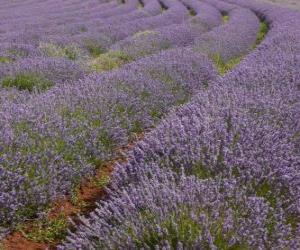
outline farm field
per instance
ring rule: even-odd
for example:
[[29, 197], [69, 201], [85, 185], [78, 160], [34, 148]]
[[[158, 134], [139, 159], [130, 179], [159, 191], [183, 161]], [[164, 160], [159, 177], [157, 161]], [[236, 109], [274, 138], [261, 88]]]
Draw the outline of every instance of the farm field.
[[278, 6], [291, 8], [292, 9], [300, 10], [300, 1], [296, 0], [261, 0], [259, 1], [264, 1], [266, 3], [277, 4]]
[[0, 0], [0, 250], [55, 249], [63, 250], [112, 249], [179, 249], [300, 249], [300, 4], [294, 0], [154, 0]]

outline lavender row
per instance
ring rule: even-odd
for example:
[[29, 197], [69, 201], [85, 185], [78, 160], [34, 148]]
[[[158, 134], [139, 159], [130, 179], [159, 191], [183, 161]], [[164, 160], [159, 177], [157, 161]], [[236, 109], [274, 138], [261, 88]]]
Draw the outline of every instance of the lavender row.
[[36, 95], [25, 93], [20, 97], [12, 95], [18, 100], [11, 98], [5, 98], [9, 93], [1, 97], [0, 139], [1, 143], [0, 152], [0, 220], [2, 224], [14, 223], [34, 214], [50, 201], [60, 196], [71, 192], [74, 187], [104, 162], [115, 156], [116, 149], [129, 143], [133, 138], [134, 134], [154, 126], [157, 122], [172, 106], [181, 104], [187, 101], [190, 96], [216, 77], [216, 73], [211, 63], [206, 57], [195, 54], [190, 50], [178, 49], [147, 58], [110, 73], [88, 76], [75, 84], [63, 84], [56, 86], [42, 94]]
[[85, 33], [73, 36], [66, 36], [62, 39], [59, 37], [54, 36], [49, 38], [65, 43], [69, 43], [72, 41], [81, 41], [85, 39], [91, 39], [96, 41], [106, 48], [116, 42], [129, 36], [133, 35], [138, 32], [150, 29], [154, 29], [168, 25], [182, 23], [186, 19], [188, 15], [188, 11], [182, 4], [177, 1], [164, 0], [162, 2], [167, 9], [166, 11], [159, 15], [138, 19], [138, 21], [131, 21], [120, 24], [115, 26], [113, 25], [106, 25], [102, 27], [92, 27]]
[[[299, 237], [290, 239], [291, 228], [284, 223], [283, 212], [275, 213], [265, 200], [259, 197], [248, 196], [246, 188], [242, 188], [233, 180], [200, 180], [192, 176], [179, 175], [160, 168], [154, 165], [139, 171], [139, 182], [130, 184], [120, 191], [115, 190], [108, 201], [99, 203], [98, 208], [87, 218], [81, 217], [82, 224], [79, 232], [69, 234], [68, 241], [57, 249], [169, 249], [218, 249], [235, 248], [240, 249], [257, 248], [299, 249]], [[273, 232], [269, 233], [265, 227], [273, 228]], [[270, 220], [270, 213], [273, 217]]]
[[[137, 33], [133, 36], [127, 38], [118, 42], [111, 47], [114, 50], [121, 51], [133, 58], [137, 58], [145, 56], [167, 48], [179, 46], [192, 46], [195, 51], [208, 54], [212, 57], [218, 56], [221, 60], [226, 61], [247, 54], [253, 47], [257, 39], [257, 35], [259, 28], [259, 20], [254, 13], [248, 10], [231, 5], [217, 5], [221, 12], [228, 11], [229, 22], [221, 26], [214, 27], [214, 23], [218, 23], [218, 18], [221, 14], [214, 8], [204, 3], [189, 1], [184, 3], [191, 6], [197, 13], [197, 9], [206, 11], [206, 16], [203, 16], [201, 11], [194, 17], [181, 24], [167, 26], [160, 29], [150, 30]], [[208, 13], [212, 14], [216, 17], [215, 21]], [[212, 31], [206, 32], [208, 27], [213, 28]], [[213, 19], [212, 23], [208, 22]]]
[[[62, 37], [58, 35], [45, 36], [45, 30], [30, 32], [26, 32], [26, 34], [15, 32], [18, 38], [17, 43], [21, 43], [22, 39], [25, 43], [30, 42], [31, 45], [38, 46], [38, 53], [46, 49], [46, 57], [50, 49], [50, 54], [58, 54], [67, 50], [73, 54], [76, 53], [77, 48], [76, 43], [80, 44], [85, 48], [90, 46], [90, 44], [102, 50], [117, 40], [124, 38], [141, 30], [153, 27], [153, 28], [173, 23], [180, 22], [183, 20], [183, 15], [186, 11], [184, 7], [178, 3], [173, 3], [165, 4], [171, 8], [161, 15], [152, 18], [148, 17], [139, 19], [139, 22], [133, 21], [126, 22], [121, 25], [107, 25], [96, 31], [94, 27], [90, 27], [89, 30], [85, 30], [79, 34], [75, 33], [74, 35], [68, 36], [66, 34]], [[145, 10], [148, 13], [152, 12], [157, 13], [160, 11], [160, 7], [156, 1], [149, 1], [145, 6]], [[83, 22], [77, 30], [85, 27]], [[4, 39], [11, 42], [11, 38], [7, 37]], [[61, 42], [64, 46], [57, 45], [57, 42]], [[40, 36], [44, 36], [43, 40], [41, 40]], [[15, 55], [11, 55], [7, 57], [10, 58]], [[10, 50], [12, 53], [16, 50]], [[48, 40], [51, 39], [51, 42]]]
[[110, 197], [107, 201], [99, 202], [98, 208], [87, 218], [81, 218], [82, 224], [76, 233], [70, 233], [67, 241], [60, 249], [112, 249], [121, 248], [140, 249], [200, 249], [204, 248], [215, 249], [237, 248], [246, 249], [300, 249], [299, 173], [300, 159], [299, 142], [300, 120], [299, 113], [300, 59], [299, 33], [300, 17], [299, 13], [271, 8], [267, 5], [261, 5], [248, 1], [233, 1], [250, 7], [268, 21], [271, 28], [266, 39], [255, 51], [245, 58], [238, 67], [197, 94], [190, 103], [173, 111], [154, 131], [147, 134], [144, 140], [137, 145], [131, 154], [129, 163], [118, 166], [109, 189]]
[[121, 51], [135, 59], [159, 52], [160, 50], [164, 50], [173, 47], [191, 46], [196, 38], [216, 26], [221, 24], [221, 14], [214, 8], [207, 4], [199, 2], [193, 2], [193, 10], [195, 14], [181, 24], [174, 24], [162, 28], [140, 32], [132, 36], [122, 40], [113, 45], [110, 49], [114, 50]]
[[216, 28], [210, 32], [198, 38], [195, 42], [196, 50], [205, 51], [213, 57], [219, 57], [223, 61], [227, 61], [233, 58], [238, 57], [244, 55], [251, 50], [257, 39], [257, 34], [259, 30], [259, 20], [253, 12], [249, 10], [232, 5], [226, 4], [222, 2], [218, 1], [209, 2], [216, 6], [222, 13], [226, 13], [229, 17], [229, 21], [222, 26]]
[[198, 15], [202, 22], [204, 22], [208, 30], [220, 25], [221, 19], [221, 15], [220, 11], [211, 5], [202, 1], [194, 0], [182, 0], [181, 2], [188, 8], [198, 14]]
[[[207, 20], [202, 17], [201, 12], [196, 16], [180, 25], [172, 25], [164, 28], [136, 33], [135, 35], [116, 44], [112, 48], [116, 53], [116, 62], [111, 58], [115, 56], [114, 52], [102, 55], [90, 61], [88, 59], [87, 63], [92, 70], [100, 71], [107, 70], [107, 64], [111, 65], [111, 67], [118, 66], [119, 57], [124, 58], [129, 61], [173, 47], [178, 47], [192, 45], [195, 39], [201, 37], [205, 38], [215, 36], [214, 44], [224, 44], [224, 40], [229, 44], [233, 44], [237, 36], [243, 44], [238, 51], [240, 53], [246, 53], [256, 39], [256, 33], [252, 31], [257, 28], [257, 19], [254, 14], [250, 15], [245, 19], [246, 27], [242, 29], [242, 23], [238, 21], [242, 14], [246, 14], [244, 9], [237, 9], [237, 11], [230, 14], [231, 20], [228, 24], [215, 28], [210, 32], [201, 36], [202, 33], [206, 31], [207, 27], [213, 26], [213, 23], [216, 23], [219, 18], [211, 24], [207, 21], [213, 19], [208, 13], [220, 15], [214, 8], [206, 4], [194, 3], [195, 9], [206, 11]], [[47, 72], [53, 69], [48, 60], [41, 60], [37, 58], [34, 60], [24, 60], [19, 63], [13, 64], [3, 68], [2, 78], [8, 77], [6, 72], [9, 72], [8, 76], [20, 73], [27, 72], [26, 67], [30, 69], [29, 73], [40, 71], [40, 74], [46, 76]], [[59, 78], [64, 81], [76, 80], [73, 75], [80, 77], [80, 74], [74, 74], [79, 68], [75, 63], [73, 67], [68, 67], [64, 75], [61, 74], [65, 79]], [[64, 56], [57, 47], [50, 48], [48, 43], [39, 48], [46, 50], [48, 54], [53, 50], [60, 56]], [[210, 54], [217, 53], [212, 49], [208, 51], [202, 47], [201, 51]], [[228, 52], [232, 58], [238, 50]], [[225, 34], [229, 37], [220, 36], [216, 37], [217, 33]], [[227, 52], [227, 47], [222, 45], [223, 53]], [[28, 66], [21, 68], [22, 62]], [[199, 43], [197, 43], [196, 50], [199, 51]], [[82, 52], [78, 49], [78, 54]], [[59, 68], [58, 72], [63, 72]], [[69, 64], [66, 60], [65, 64]], [[54, 79], [50, 78], [51, 82]], [[230, 31], [230, 38], [228, 33]], [[69, 65], [73, 65], [71, 62]]]
[[[88, 17], [82, 14], [75, 10], [72, 11], [74, 16], [70, 16], [66, 13], [59, 15], [59, 13], [53, 13], [49, 12], [45, 15], [49, 15], [47, 20], [44, 16], [38, 17], [41, 15], [40, 10], [42, 8], [47, 8], [47, 6], [36, 6], [34, 12], [31, 8], [32, 16], [26, 17], [20, 20], [17, 19], [2, 26], [2, 30], [5, 30], [5, 26], [10, 34], [5, 32], [5, 37], [3, 37], [4, 41], [9, 41], [13, 39], [20, 39], [17, 34], [25, 35], [28, 30], [28, 25], [35, 35], [43, 36], [50, 32], [59, 33], [69, 31], [67, 32], [72, 32], [72, 26], [74, 31], [77, 27], [77, 30], [83, 29], [80, 23], [86, 22], [90, 19], [98, 19], [107, 17], [109, 13], [109, 8], [105, 11], [99, 12], [100, 8], [93, 8], [90, 14], [88, 11]], [[135, 0], [130, 0], [129, 2], [118, 7], [111, 9], [111, 15], [119, 13], [119, 14], [123, 14], [131, 11], [137, 8], [139, 2]], [[86, 4], [83, 9], [86, 11], [89, 4]], [[41, 19], [39, 22], [35, 22], [38, 18]], [[48, 22], [49, 19], [53, 20], [52, 22]], [[40, 32], [41, 34], [37, 33]]]
[[[90, 29], [93, 30], [93, 27], [100, 27], [109, 29], [118, 25], [133, 21], [137, 23], [139, 19], [147, 18], [161, 14], [161, 6], [158, 1], [148, 0], [143, 2], [143, 6], [139, 5], [137, 7], [135, 10], [128, 13], [124, 13], [121, 15], [113, 16], [109, 18], [105, 18], [99, 17], [98, 13], [95, 13], [95, 17], [94, 17], [89, 20], [85, 19], [75, 23], [71, 23], [70, 28], [70, 33], [74, 35], [84, 33], [89, 31]], [[58, 32], [54, 26], [53, 34], [57, 34]], [[60, 32], [64, 32], [63, 28]]]
[[[98, 18], [107, 11], [115, 9], [118, 9], [122, 6], [127, 6], [123, 4], [121, 5], [116, 1], [109, 2], [102, 5], [99, 1], [93, 1], [77, 2], [73, 1], [69, 7], [66, 1], [62, 2], [58, 1], [53, 1], [52, 3], [48, 2], [45, 2], [41, 4], [34, 3], [34, 6], [27, 3], [25, 6], [19, 5], [9, 10], [3, 10], [6, 12], [1, 15], [6, 19], [1, 22], [1, 26], [2, 25], [10, 24], [8, 23], [12, 21], [9, 19], [14, 19], [14, 22], [22, 26], [24, 23], [24, 21], [30, 21], [34, 23], [34, 17], [42, 15], [47, 15], [51, 19], [56, 18], [55, 22], [59, 21], [66, 17], [71, 18], [76, 18], [74, 20], [79, 20], [82, 18], [88, 18], [98, 13]], [[43, 21], [40, 25], [46, 25], [46, 22]], [[31, 10], [31, 15], [28, 14], [28, 10]], [[37, 25], [39, 23], [35, 23]], [[46, 9], [42, 8], [45, 7]], [[17, 16], [14, 15], [17, 14]]]
[[[93, 65], [101, 67], [102, 63], [97, 60], [95, 61], [90, 59], [90, 51], [102, 54], [105, 49], [105, 45], [109, 45], [113, 42], [110, 38], [99, 34], [101, 41], [89, 36], [88, 33], [79, 39], [84, 43], [82, 48], [79, 47], [73, 44], [65, 46], [59, 46], [54, 43], [44, 42], [39, 42], [39, 46], [35, 50], [35, 46], [6, 44], [3, 48], [1, 59], [5, 61], [0, 73], [0, 79], [4, 79], [8, 77], [15, 77], [14, 75], [18, 76], [18, 74], [31, 74], [40, 71], [41, 77], [45, 77], [53, 82], [53, 77], [50, 79], [43, 74], [53, 70], [53, 63], [50, 63], [56, 59], [50, 59], [48, 60], [37, 57], [33, 59], [25, 59], [15, 63], [13, 62], [20, 58], [37, 56], [62, 57], [78, 61], [75, 63], [67, 61], [69, 60], [59, 59], [56, 60], [62, 62], [56, 66], [64, 65], [61, 69], [54, 69], [58, 72], [62, 72], [62, 69], [67, 69], [64, 75], [59, 79], [65, 81], [76, 80], [73, 76], [74, 74], [79, 76], [79, 74], [75, 74], [75, 70], [83, 71], [86, 66], [93, 69]], [[177, 3], [173, 3], [169, 3], [170, 10], [167, 10], [165, 14], [153, 18], [155, 19], [153, 25], [163, 25], [163, 23], [158, 24], [158, 21], [169, 20], [169, 22], [175, 21], [176, 18], [179, 23], [181, 21], [181, 17], [177, 15], [180, 11], [184, 13], [188, 11], [183, 6]], [[116, 56], [116, 61], [122, 61], [125, 57], [131, 60], [135, 59], [126, 54], [117, 52], [115, 55], [110, 54], [105, 62], [106, 67], [111, 63], [106, 61], [111, 59], [111, 57]], [[158, 9], [155, 1], [149, 1], [145, 6], [145, 10], [149, 6], [148, 11], [154, 8]], [[151, 17], [139, 20], [146, 20], [145, 26], [151, 25]], [[143, 29], [143, 24], [139, 23], [137, 30], [140, 28]], [[116, 33], [111, 33], [110, 26], [107, 29], [111, 35]], [[134, 31], [129, 31], [129, 34], [123, 34], [125, 37]], [[129, 22], [131, 26], [134, 23]], [[69, 67], [68, 65], [73, 65], [73, 67]], [[29, 38], [32, 36], [29, 33]], [[29, 72], [25, 70], [28, 68]], [[99, 59], [102, 60], [103, 56]], [[170, 17], [173, 17], [170, 21]], [[28, 64], [22, 67], [26, 63]]]

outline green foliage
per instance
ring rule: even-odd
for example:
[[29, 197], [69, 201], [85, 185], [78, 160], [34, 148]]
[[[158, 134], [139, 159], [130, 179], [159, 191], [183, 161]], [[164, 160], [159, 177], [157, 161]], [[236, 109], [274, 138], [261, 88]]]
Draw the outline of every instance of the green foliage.
[[[171, 218], [165, 221], [163, 227], [167, 229], [169, 233], [170, 237], [169, 241], [173, 247], [175, 249], [176, 249], [178, 242], [182, 242], [187, 247], [192, 247], [192, 244], [201, 234], [202, 229], [200, 224], [195, 220], [191, 218], [190, 214], [184, 212], [178, 215], [176, 214], [175, 213], [171, 215]], [[174, 220], [178, 226], [178, 227], [174, 224]]]
[[47, 218], [35, 221], [31, 228], [30, 228], [29, 232], [27, 232], [21, 228], [20, 229], [20, 230], [24, 235], [27, 238], [36, 242], [53, 242], [64, 239], [67, 233], [67, 220], [66, 216], [62, 215], [59, 215], [59, 216], [53, 219], [47, 219]]
[[75, 60], [79, 58], [81, 52], [79, 48], [76, 46], [71, 44], [66, 46], [60, 46], [55, 44], [49, 43], [40, 43], [39, 47], [41, 51], [43, 51], [47, 56], [52, 57], [63, 57], [67, 58], [71, 60]]
[[110, 177], [107, 175], [104, 174], [99, 177], [95, 178], [94, 179], [93, 181], [97, 187], [101, 188], [105, 187], [109, 184], [110, 180]]
[[187, 174], [192, 175], [194, 175], [200, 179], [206, 179], [213, 178], [215, 176], [212, 170], [210, 169], [201, 162], [198, 162], [198, 163], [192, 166], [190, 170], [190, 171], [187, 172]]
[[[161, 221], [158, 215], [148, 209], [142, 209], [139, 213], [140, 218], [144, 223], [145, 227], [140, 237], [137, 237], [132, 227], [128, 226], [127, 232], [133, 240], [138, 249], [142, 248], [146, 246], [150, 249], [156, 249], [156, 246], [167, 240], [170, 244], [172, 249], [178, 249], [178, 243], [181, 242], [185, 249], [193, 249], [193, 243], [204, 233], [204, 229], [202, 225], [198, 220], [199, 216], [202, 214], [210, 218], [209, 212], [200, 210], [195, 214], [191, 212], [189, 208], [182, 206], [182, 210], [178, 213], [173, 212], [166, 218]], [[218, 249], [237, 250], [248, 249], [245, 245], [237, 243], [231, 246], [229, 244], [229, 239], [236, 234], [234, 229], [224, 234], [223, 229], [223, 217], [221, 214], [218, 218], [214, 218], [214, 222], [209, 229], [214, 239], [214, 243]], [[160, 232], [153, 226], [159, 222], [161, 228]], [[209, 246], [208, 241], [205, 245], [208, 250]]]
[[32, 204], [28, 204], [28, 205], [18, 210], [16, 214], [16, 217], [22, 219], [25, 217], [29, 219], [31, 219], [35, 218], [38, 211], [38, 209], [37, 205]]
[[202, 85], [204, 89], [208, 89], [209, 85], [209, 83], [206, 79], [206, 81], [204, 81], [203, 80]]
[[43, 91], [54, 85], [54, 83], [40, 74], [36, 73], [33, 73], [27, 72], [25, 73], [20, 73], [14, 76], [9, 76], [3, 79], [2, 83], [2, 87], [14, 87], [18, 89], [19, 90], [25, 90], [32, 91], [34, 90]]
[[70, 47], [65, 47], [64, 50], [65, 55], [68, 59], [72, 60], [76, 60], [78, 56], [77, 52], [74, 48]]
[[70, 196], [70, 201], [74, 206], [75, 204], [75, 206], [79, 204], [80, 200], [79, 201], [78, 191], [79, 190], [75, 189], [71, 191]]
[[124, 64], [129, 62], [133, 59], [130, 56], [125, 53], [121, 51], [109, 51], [109, 52], [102, 54], [90, 62], [89, 65], [92, 71], [100, 72], [112, 70], [120, 67]]
[[268, 214], [267, 219], [266, 228], [269, 235], [272, 235], [275, 227], [276, 225], [276, 219], [274, 215], [273, 211], [270, 211]]
[[259, 45], [264, 39], [268, 31], [268, 25], [265, 21], [261, 21], [260, 24], [259, 32], [258, 32], [255, 46]]
[[174, 77], [168, 73], [159, 69], [155, 69], [150, 71], [149, 72], [150, 76], [154, 79], [157, 79], [163, 83], [170, 86], [173, 86], [175, 82], [174, 79]]
[[168, 240], [170, 242], [173, 249], [176, 249], [178, 242], [182, 242], [186, 247], [191, 246], [193, 241], [201, 234], [201, 225], [191, 218], [188, 213], [183, 212], [183, 213], [178, 215], [174, 213], [170, 214], [169, 218], [167, 218], [163, 221], [161, 225], [162, 231], [166, 231], [169, 233], [166, 235], [161, 234], [155, 229], [150, 226], [155, 223], [157, 215], [147, 209], [140, 211], [140, 216], [143, 221], [145, 221], [145, 229], [140, 238], [137, 238], [131, 227], [128, 227], [127, 231], [134, 241], [137, 248], [142, 248], [146, 245], [152, 249], [156, 249], [156, 246], [164, 240]]
[[150, 110], [150, 116], [155, 119], [160, 119], [162, 116], [162, 112], [157, 108], [152, 108], [154, 109]]
[[87, 32], [88, 30], [85, 26], [81, 26], [83, 27], [80, 27], [80, 32]]
[[132, 133], [139, 133], [143, 132], [143, 125], [140, 121], [136, 120], [133, 122], [133, 123], [132, 127], [130, 131]]
[[232, 149], [235, 149], [239, 141], [241, 136], [240, 132], [236, 132], [234, 135], [233, 140], [231, 146]]
[[97, 168], [101, 168], [105, 162], [106, 161], [101, 158], [96, 157], [98, 156], [93, 155], [89, 155], [89, 159], [90, 158], [88, 162]]
[[213, 61], [214, 61], [218, 71], [221, 75], [227, 74], [226, 73], [231, 70], [238, 64], [239, 64], [242, 58], [242, 56], [233, 58], [226, 62], [223, 60], [219, 54], [213, 54], [211, 57]]
[[7, 57], [1, 57], [0, 55], [0, 63], [9, 63], [13, 60], [11, 58]]
[[272, 208], [276, 206], [276, 195], [273, 194], [271, 184], [267, 182], [263, 182], [263, 183], [257, 186], [256, 185], [255, 191], [256, 189], [256, 196], [265, 198], [270, 204]]
[[99, 140], [106, 150], [110, 151], [111, 149], [112, 151], [115, 145], [113, 140], [110, 135], [109, 135], [107, 131], [103, 130], [99, 135]]
[[188, 102], [189, 98], [190, 97], [186, 96], [182, 98], [177, 100], [175, 104], [177, 106], [183, 105], [184, 104]]
[[85, 208], [87, 205], [87, 203], [85, 201], [81, 200], [80, 201], [79, 192], [78, 186], [77, 188], [75, 188], [71, 191], [70, 198], [71, 205], [72, 203], [73, 205], [81, 208]]
[[99, 56], [104, 53], [105, 53], [105, 50], [98, 42], [90, 40], [88, 41], [86, 41], [85, 46], [89, 52], [91, 56], [95, 58]]
[[197, 15], [196, 11], [188, 6], [187, 7], [187, 8], [189, 12], [190, 15], [192, 16], [196, 16]]
[[151, 95], [152, 94], [148, 91], [145, 90], [141, 92], [140, 95], [142, 101], [144, 101], [148, 100], [148, 99]]
[[300, 219], [299, 215], [295, 214], [289, 214], [286, 219], [286, 223], [290, 225], [293, 231], [296, 232], [298, 224], [300, 223]]
[[222, 19], [224, 24], [228, 22], [229, 20], [229, 15], [225, 13], [224, 15], [223, 13]]
[[157, 32], [152, 30], [143, 30], [145, 31], [140, 31], [134, 34], [134, 37], [139, 37], [153, 35], [157, 34]]
[[28, 51], [27, 51], [24, 49], [18, 48], [20, 49], [11, 49], [7, 51], [13, 56], [20, 57], [27, 57], [28, 55]]

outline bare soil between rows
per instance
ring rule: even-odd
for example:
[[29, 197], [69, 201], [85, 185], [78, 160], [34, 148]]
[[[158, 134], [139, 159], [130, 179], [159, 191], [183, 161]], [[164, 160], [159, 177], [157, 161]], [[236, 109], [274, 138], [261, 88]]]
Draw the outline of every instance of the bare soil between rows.
[[[133, 149], [137, 142], [141, 140], [144, 136], [144, 133], [135, 136], [137, 138], [126, 146], [116, 151], [118, 156], [114, 159], [102, 165], [96, 172], [94, 176], [84, 181], [79, 188], [78, 193], [78, 204], [84, 203], [86, 206], [75, 205], [71, 202], [70, 197], [68, 197], [57, 200], [51, 204], [51, 208], [46, 217], [50, 220], [62, 215], [71, 218], [75, 223], [79, 224], [78, 215], [86, 215], [88, 214], [97, 207], [97, 201], [105, 199], [106, 194], [105, 189], [106, 188], [97, 186], [94, 180], [98, 178], [110, 177], [117, 163], [118, 164], [128, 162], [128, 152]], [[61, 242], [57, 241], [49, 243], [36, 242], [25, 237], [24, 233], [15, 230], [0, 242], [0, 249], [9, 250], [43, 250], [47, 249], [51, 250], [56, 248]], [[38, 220], [33, 220], [32, 222], [28, 222], [23, 225], [27, 233], [31, 231], [33, 223]], [[75, 229], [73, 224], [69, 223], [67, 228], [72, 231]]]

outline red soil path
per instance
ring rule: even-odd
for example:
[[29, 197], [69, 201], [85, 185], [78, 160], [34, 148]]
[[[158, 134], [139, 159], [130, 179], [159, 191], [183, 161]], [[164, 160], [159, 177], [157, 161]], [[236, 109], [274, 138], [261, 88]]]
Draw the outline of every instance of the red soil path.
[[[133, 148], [137, 141], [143, 138], [143, 134], [136, 136], [136, 140], [125, 147], [118, 150], [118, 156], [113, 160], [108, 162], [99, 168], [96, 173], [93, 177], [89, 179], [84, 181], [81, 185], [78, 191], [78, 204], [83, 203], [87, 205], [83, 206], [75, 205], [70, 201], [70, 196], [56, 201], [51, 204], [51, 208], [47, 215], [50, 220], [59, 216], [63, 215], [71, 218], [76, 222], [77, 214], [87, 214], [93, 210], [96, 206], [96, 202], [104, 198], [106, 194], [104, 188], [100, 188], [96, 184], [94, 180], [110, 176], [117, 162], [118, 163], [127, 162], [126, 154]], [[0, 249], [9, 250], [41, 250], [50, 249], [48, 250], [56, 249], [56, 245], [60, 243], [59, 241], [51, 243], [43, 243], [35, 242], [26, 238], [22, 232], [16, 231], [8, 235], [5, 239], [0, 242]], [[33, 221], [29, 223], [25, 223], [26, 232], [30, 232]], [[69, 225], [69, 228], [72, 228], [72, 225]]]

